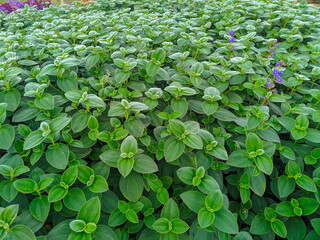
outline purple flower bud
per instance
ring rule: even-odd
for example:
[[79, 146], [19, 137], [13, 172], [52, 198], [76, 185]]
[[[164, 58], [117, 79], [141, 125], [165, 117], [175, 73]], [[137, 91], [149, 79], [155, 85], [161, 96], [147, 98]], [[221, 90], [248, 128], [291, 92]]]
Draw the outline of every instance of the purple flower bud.
[[233, 36], [234, 35], [234, 31], [232, 30], [229, 31], [230, 36]]
[[267, 82], [266, 85], [268, 87], [272, 86], [271, 85], [271, 82]]
[[232, 51], [236, 50], [235, 49], [234, 45], [232, 48]]
[[276, 49], [278, 46], [278, 44], [276, 44], [275, 47]]
[[235, 41], [235, 37], [232, 37], [230, 40], [230, 42], [234, 42]]
[[239, 58], [241, 55], [241, 53], [238, 53]]
[[272, 52], [271, 56], [274, 56], [274, 52]]
[[266, 96], [263, 96], [263, 99], [266, 99]]
[[279, 71], [279, 75], [281, 75], [283, 71], [281, 71], [283, 70]]

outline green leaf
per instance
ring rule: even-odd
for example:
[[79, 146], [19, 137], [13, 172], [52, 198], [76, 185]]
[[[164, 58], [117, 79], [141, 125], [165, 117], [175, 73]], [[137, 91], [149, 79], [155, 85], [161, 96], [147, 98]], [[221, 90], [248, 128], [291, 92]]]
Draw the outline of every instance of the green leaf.
[[136, 139], [132, 136], [129, 136], [125, 138], [121, 145], [121, 153], [125, 153], [127, 154], [131, 153], [135, 154], [137, 152], [138, 148]]
[[205, 228], [210, 226], [214, 222], [215, 216], [216, 215], [212, 212], [210, 212], [205, 208], [203, 208], [199, 211], [198, 216], [198, 222], [201, 228]]
[[130, 71], [126, 71], [118, 69], [116, 69], [115, 74], [115, 80], [117, 84], [123, 83], [128, 80], [129, 76], [130, 78], [131, 73]]
[[247, 136], [246, 143], [246, 148], [248, 153], [253, 152], [255, 152], [260, 149], [263, 149], [263, 144], [260, 138], [255, 134], [250, 132]]
[[7, 111], [12, 111], [12, 112], [16, 110], [17, 109], [19, 105], [21, 100], [21, 96], [18, 90], [16, 89], [11, 89], [7, 90], [0, 92], [0, 102], [5, 103], [7, 103]]
[[311, 220], [311, 224], [314, 229], [318, 234], [319, 236], [320, 234], [320, 218], [315, 218]]
[[266, 234], [266, 233], [270, 232], [271, 228], [270, 222], [266, 220], [264, 215], [265, 214], [261, 213], [257, 215], [256, 215], [253, 220], [250, 228], [250, 232], [253, 234], [260, 235]]
[[4, 126], [0, 126], [0, 149], [4, 149], [7, 150], [11, 147], [15, 137], [15, 132], [14, 128], [10, 125], [2, 125]]
[[205, 205], [207, 209], [212, 210], [216, 212], [216, 211], [220, 210], [223, 204], [223, 196], [220, 190], [214, 190], [206, 197], [205, 201]]
[[80, 132], [87, 127], [87, 123], [89, 118], [91, 115], [87, 113], [80, 112], [76, 112], [72, 117], [71, 123], [71, 127], [74, 133]]
[[183, 220], [176, 218], [177, 219], [173, 219], [171, 220], [172, 226], [172, 232], [177, 234], [181, 234], [187, 231], [189, 228], [188, 224], [183, 221]]
[[26, 150], [33, 148], [39, 145], [39, 144], [46, 138], [42, 136], [42, 132], [41, 130], [37, 130], [33, 132], [32, 132], [26, 139], [23, 146], [23, 149]]
[[141, 197], [144, 187], [143, 180], [141, 176], [137, 173], [135, 172], [131, 172], [126, 178], [122, 177], [120, 178], [119, 187], [121, 192], [125, 198], [132, 202], [136, 202]]
[[108, 116], [119, 116], [123, 114], [126, 110], [123, 106], [122, 104], [119, 104], [112, 106], [109, 111], [108, 114]]
[[169, 227], [169, 223], [170, 223], [168, 219], [164, 218], [161, 218], [157, 220], [153, 223], [152, 227], [158, 232], [162, 234], [167, 233], [170, 231]]
[[61, 182], [63, 182], [69, 186], [71, 186], [76, 180], [78, 176], [78, 170], [77, 166], [73, 166], [71, 167], [70, 167], [66, 170], [64, 172], [61, 177]]
[[290, 178], [285, 175], [283, 175], [279, 177], [278, 181], [278, 185], [279, 193], [280, 197], [286, 197], [290, 195], [294, 190], [296, 185], [295, 186], [295, 181], [291, 178]]
[[179, 218], [179, 209], [176, 203], [173, 199], [170, 198], [167, 202], [162, 209], [161, 214], [161, 218], [165, 218], [171, 221], [172, 219]]
[[137, 137], [142, 137], [144, 132], [145, 127], [144, 126], [142, 122], [139, 118], [135, 117], [136, 118], [129, 119], [124, 122], [124, 126], [125, 128], [132, 136]]
[[215, 214], [216, 216], [214, 221], [213, 224], [217, 229], [223, 232], [231, 234], [235, 234], [238, 233], [239, 229], [236, 217], [224, 206], [222, 206], [222, 207], [219, 211], [215, 212]]
[[20, 239], [27, 240], [36, 240], [36, 238], [34, 234], [28, 227], [21, 225], [16, 225], [10, 229], [10, 232], [8, 232], [7, 237], [8, 239], [15, 240], [22, 240]]
[[285, 226], [286, 224], [287, 232], [287, 239], [294, 240], [300, 240], [305, 239], [306, 231], [306, 226], [303, 220], [299, 218], [291, 218], [287, 220]]
[[131, 209], [129, 209], [126, 213], [126, 217], [130, 222], [135, 223], [139, 223], [139, 220], [137, 214]]
[[299, 205], [299, 206], [302, 210], [302, 215], [305, 216], [310, 215], [318, 209], [319, 205], [319, 203], [315, 200], [311, 198], [310, 198], [303, 197], [298, 199]]
[[272, 160], [269, 155], [268, 155], [265, 153], [261, 155], [254, 158], [254, 160], [258, 168], [263, 172], [268, 175], [272, 175], [271, 174], [273, 170], [273, 164]]
[[97, 193], [101, 193], [107, 191], [109, 189], [108, 186], [107, 182], [104, 177], [97, 175], [94, 180], [91, 186], [89, 186], [89, 188], [92, 192]]
[[64, 198], [68, 192], [68, 190], [64, 188], [59, 185], [57, 185], [53, 187], [49, 192], [48, 197], [48, 201], [51, 202], [56, 202]]
[[54, 99], [52, 95], [48, 93], [45, 93], [35, 99], [34, 102], [37, 107], [43, 109], [50, 110], [54, 108]]
[[14, 182], [14, 187], [19, 191], [23, 193], [30, 193], [34, 192], [37, 188], [37, 184], [34, 180], [24, 178], [26, 179], [19, 179]]
[[220, 159], [224, 160], [228, 160], [228, 155], [226, 149], [221, 145], [219, 144], [215, 146], [212, 150], [208, 150], [208, 153], [213, 156]]
[[228, 159], [227, 164], [234, 167], [243, 168], [248, 167], [253, 164], [253, 160], [249, 158], [247, 152], [243, 150], [237, 150], [232, 152]]
[[304, 189], [311, 192], [317, 192], [317, 188], [315, 184], [314, 183], [311, 178], [305, 175], [301, 175], [300, 177], [296, 179], [296, 183], [299, 184], [297, 185]]
[[91, 240], [91, 234], [84, 232], [72, 232], [69, 236], [67, 240]]
[[71, 210], [75, 211], [79, 211], [82, 206], [86, 201], [85, 195], [83, 191], [79, 188], [72, 188], [63, 199], [63, 202], [65, 206]]
[[98, 197], [94, 197], [86, 202], [81, 208], [76, 218], [84, 221], [87, 223], [93, 223], [97, 224], [100, 218], [100, 213], [101, 205], [100, 201]]
[[75, 232], [83, 232], [85, 230], [86, 224], [83, 220], [73, 220], [69, 225], [71, 229]]
[[167, 162], [171, 162], [175, 160], [181, 156], [184, 151], [185, 146], [183, 142], [178, 140], [178, 139], [171, 137], [173, 138], [169, 138], [165, 143], [164, 150], [164, 155]]
[[205, 114], [209, 116], [210, 115], [214, 114], [217, 111], [218, 107], [218, 103], [216, 102], [212, 102], [206, 101], [202, 103], [202, 108]]
[[291, 130], [291, 134], [294, 139], [297, 140], [304, 138], [306, 136], [307, 132], [306, 130], [299, 130], [295, 128], [292, 128]]
[[283, 238], [285, 238], [287, 235], [287, 230], [284, 224], [281, 220], [277, 219], [275, 219], [275, 220], [271, 222], [271, 227], [274, 232], [279, 236]]
[[68, 163], [69, 155], [69, 149], [67, 145], [61, 143], [57, 143], [59, 144], [50, 145], [46, 153], [46, 157], [49, 164], [58, 169], [65, 169]]
[[228, 110], [222, 108], [222, 109], [219, 110], [214, 113], [213, 116], [214, 117], [221, 121], [228, 122], [234, 121], [237, 117], [231, 112]]
[[295, 214], [293, 210], [293, 207], [292, 207], [290, 202], [286, 201], [279, 203], [276, 208], [276, 212], [281, 215], [284, 216], [291, 217], [295, 216]]
[[51, 132], [51, 134], [55, 134], [55, 133], [59, 132], [67, 126], [71, 120], [70, 118], [66, 117], [59, 117], [61, 118], [56, 118], [52, 120], [49, 124]]
[[156, 75], [160, 68], [161, 67], [157, 65], [151, 61], [149, 61], [146, 66], [146, 71], [149, 76], [153, 76]]
[[184, 125], [183, 122], [180, 121], [175, 119], [171, 119], [173, 120], [169, 120], [169, 125], [172, 131], [177, 137], [181, 137], [185, 132], [186, 130]]
[[279, 150], [280, 154], [287, 158], [291, 160], [295, 160], [295, 153], [288, 147], [283, 147], [280, 151]]
[[189, 185], [193, 185], [193, 179], [196, 175], [196, 169], [195, 169], [191, 167], [184, 167], [180, 168], [176, 171], [177, 175], [181, 181]]
[[121, 158], [118, 160], [117, 167], [122, 176], [124, 177], [128, 176], [128, 175], [131, 171], [133, 168], [134, 162], [134, 158], [132, 157], [130, 158]]
[[205, 200], [206, 196], [202, 193], [197, 191], [186, 191], [188, 192], [184, 192], [180, 195], [182, 200], [183, 200], [184, 204], [186, 204], [189, 209], [197, 213], [203, 208], [205, 207]]
[[139, 154], [134, 157], [134, 162], [133, 169], [137, 172], [145, 174], [150, 173], [156, 172], [158, 171], [158, 167], [157, 165], [152, 158], [144, 154]]
[[72, 220], [64, 220], [55, 226], [48, 234], [46, 238], [46, 240], [55, 240], [64, 239], [68, 239], [68, 236], [71, 234], [72, 230], [71, 230], [69, 225]]
[[16, 217], [18, 212], [19, 206], [20, 205], [15, 204], [13, 205], [11, 205], [3, 209], [0, 214], [0, 219], [9, 225], [11, 225], [11, 224]]
[[112, 212], [109, 218], [108, 222], [108, 226], [113, 227], [118, 226], [124, 223], [127, 219], [126, 215], [123, 213], [117, 208], [115, 208]]
[[7, 180], [5, 181], [1, 181], [0, 186], [0, 196], [5, 200], [8, 202], [10, 202], [15, 199], [16, 195], [17, 197], [18, 192], [14, 186], [13, 182]]
[[189, 132], [191, 133], [187, 134], [185, 138], [183, 138], [183, 143], [184, 143], [188, 146], [195, 149], [201, 149], [203, 148], [203, 144], [201, 138], [197, 135], [193, 133]]
[[160, 236], [160, 240], [179, 240], [179, 239], [178, 235], [172, 232], [167, 232], [169, 233], [163, 234]]
[[92, 54], [88, 55], [88, 57], [87, 57], [85, 66], [86, 70], [89, 70], [97, 64], [99, 60], [99, 54], [97, 53], [90, 53]]
[[212, 177], [208, 175], [205, 175], [201, 180], [201, 182], [198, 186], [199, 190], [206, 194], [210, 194], [211, 192], [216, 190], [220, 190], [219, 186], [216, 180]]
[[188, 110], [188, 104], [185, 98], [181, 98], [177, 99], [172, 99], [171, 102], [171, 106], [174, 112], [179, 112], [180, 114], [180, 116], [178, 117], [183, 118], [185, 116]]
[[165, 50], [163, 48], [159, 48], [157, 49], [153, 52], [151, 56], [152, 60], [154, 60], [158, 62], [163, 63], [166, 55]]
[[42, 196], [40, 197], [34, 198], [30, 203], [29, 208], [30, 212], [34, 218], [35, 218], [40, 221], [45, 221], [48, 216], [50, 208], [50, 204], [48, 201], [48, 197], [46, 196]]

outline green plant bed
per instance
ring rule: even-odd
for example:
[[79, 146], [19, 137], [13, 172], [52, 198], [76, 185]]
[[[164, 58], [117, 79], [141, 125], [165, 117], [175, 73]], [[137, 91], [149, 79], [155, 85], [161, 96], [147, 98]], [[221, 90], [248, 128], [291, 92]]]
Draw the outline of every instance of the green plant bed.
[[131, 1], [108, 0], [90, 3], [87, 7], [77, 1], [72, 7], [52, 6], [40, 11], [27, 7], [7, 15], [0, 13], [0, 204], [0, 240], [79, 240], [149, 240], [213, 240], [271, 240], [275, 239], [304, 240], [320, 239], [319, 193], [320, 179], [320, 130], [320, 70], [319, 9], [302, 3], [293, 6], [290, 2], [238, 0], [222, 1], [155, 0]]

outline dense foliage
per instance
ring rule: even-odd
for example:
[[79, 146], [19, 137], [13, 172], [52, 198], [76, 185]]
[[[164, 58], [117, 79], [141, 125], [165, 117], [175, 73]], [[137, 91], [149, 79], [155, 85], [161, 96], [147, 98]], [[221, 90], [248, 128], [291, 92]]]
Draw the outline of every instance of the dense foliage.
[[11, 14], [0, 13], [0, 168], [1, 178], [0, 239], [13, 240], [104, 240], [151, 239], [172, 240], [177, 239], [218, 240], [269, 240], [283, 238], [291, 240], [314, 240], [320, 238], [320, 162], [320, 132], [318, 128], [320, 124], [320, 35], [319, 10], [304, 3], [296, 5], [274, 1], [233, 0], [225, 1], [153, 0], [133, 1], [103, 0], [84, 6], [79, 1], [71, 8], [51, 6], [40, 11], [27, 6]]

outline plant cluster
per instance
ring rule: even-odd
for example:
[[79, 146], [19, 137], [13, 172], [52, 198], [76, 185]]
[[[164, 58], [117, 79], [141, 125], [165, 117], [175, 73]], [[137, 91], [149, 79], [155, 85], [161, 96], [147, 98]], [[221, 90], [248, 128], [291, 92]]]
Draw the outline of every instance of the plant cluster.
[[297, 5], [275, 1], [247, 0], [145, 0], [141, 1], [119, 0], [99, 0], [86, 6], [78, 1], [70, 8], [51, 5], [41, 11], [27, 6], [11, 14], [0, 14], [0, 228], [0, 240], [130, 240], [179, 240], [232, 240], [270, 240], [284, 238], [291, 240], [314, 240], [320, 238], [320, 147], [320, 83], [320, 70], [319, 9], [306, 5], [305, 0]]
[[22, 2], [21, 0], [16, 0], [18, 1], [13, 0], [9, 0], [9, 2], [7, 3], [0, 4], [0, 12], [5, 12], [3, 13], [8, 14], [12, 12], [25, 7], [25, 5], [32, 7], [34, 6], [37, 10], [41, 10], [51, 5], [55, 5], [49, 0], [30, 0]]

